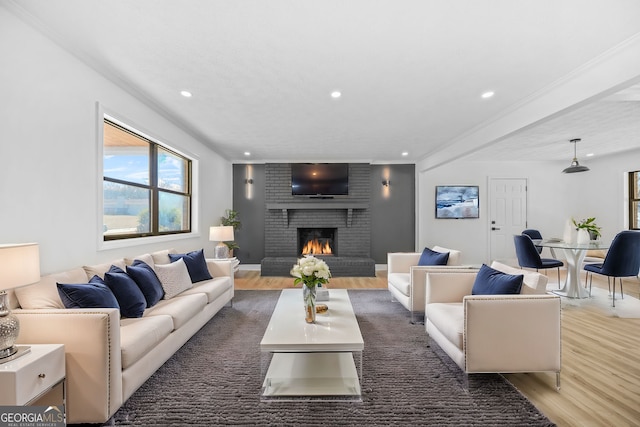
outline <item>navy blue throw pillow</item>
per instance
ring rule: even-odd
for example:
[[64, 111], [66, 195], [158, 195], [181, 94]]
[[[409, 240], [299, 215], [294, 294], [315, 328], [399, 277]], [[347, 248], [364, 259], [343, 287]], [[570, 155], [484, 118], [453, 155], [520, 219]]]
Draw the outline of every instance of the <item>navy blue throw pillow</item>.
[[142, 317], [147, 304], [146, 300], [144, 295], [132, 277], [118, 267], [112, 266], [109, 271], [105, 274], [105, 283], [114, 294], [120, 306], [120, 312], [122, 316], [131, 318]]
[[434, 251], [426, 247], [425, 247], [422, 253], [418, 263], [419, 266], [448, 265], [447, 264], [449, 256], [449, 252], [442, 253], [440, 252]]
[[131, 266], [127, 266], [126, 269], [127, 274], [132, 277], [144, 295], [148, 308], [157, 304], [164, 295], [164, 289], [154, 270], [147, 264], [140, 260], [135, 260]]
[[79, 308], [120, 308], [117, 300], [111, 290], [107, 287], [102, 279], [97, 276], [93, 276], [89, 282], [84, 284], [65, 284], [57, 283], [58, 292], [65, 307], [70, 309]]
[[487, 265], [483, 264], [476, 277], [472, 290], [472, 295], [492, 295], [515, 294], [519, 294], [523, 283], [523, 275], [513, 275], [507, 274], [489, 267]]
[[193, 283], [212, 279], [206, 264], [206, 261], [204, 256], [203, 249], [191, 252], [184, 254], [168, 254], [172, 263], [182, 258], [185, 263], [192, 282]]

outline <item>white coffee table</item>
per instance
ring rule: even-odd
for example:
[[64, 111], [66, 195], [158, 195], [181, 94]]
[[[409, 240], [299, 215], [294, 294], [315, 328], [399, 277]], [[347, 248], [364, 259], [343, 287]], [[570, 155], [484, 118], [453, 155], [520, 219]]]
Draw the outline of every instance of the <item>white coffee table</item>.
[[323, 302], [330, 308], [326, 314], [318, 314], [314, 325], [305, 323], [303, 302], [301, 289], [284, 289], [281, 294], [261, 342], [263, 382], [261, 396], [262, 400], [303, 398], [324, 399], [322, 398], [361, 401], [362, 357], [364, 342], [347, 291], [343, 289], [331, 289], [329, 301]]

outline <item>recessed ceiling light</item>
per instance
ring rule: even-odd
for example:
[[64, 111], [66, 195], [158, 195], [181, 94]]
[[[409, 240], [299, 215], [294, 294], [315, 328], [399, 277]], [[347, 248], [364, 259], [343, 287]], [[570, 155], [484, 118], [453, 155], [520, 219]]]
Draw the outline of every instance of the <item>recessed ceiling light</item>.
[[192, 93], [188, 91], [184, 90], [180, 92], [181, 95], [188, 98], [192, 97]]
[[487, 99], [493, 97], [495, 93], [492, 91], [486, 91], [488, 92], [484, 92], [481, 96], [483, 97], [481, 98]]
[[248, 151], [245, 151], [244, 154], [245, 156], [249, 156], [252, 154]]
[[590, 157], [594, 156], [594, 153], [590, 153], [586, 154], [586, 157]]
[[404, 156], [408, 156], [409, 153], [405, 151], [406, 152], [402, 152], [401, 155]]
[[331, 97], [335, 99], [340, 98], [342, 94], [341, 93], [340, 91], [334, 91], [331, 93]]

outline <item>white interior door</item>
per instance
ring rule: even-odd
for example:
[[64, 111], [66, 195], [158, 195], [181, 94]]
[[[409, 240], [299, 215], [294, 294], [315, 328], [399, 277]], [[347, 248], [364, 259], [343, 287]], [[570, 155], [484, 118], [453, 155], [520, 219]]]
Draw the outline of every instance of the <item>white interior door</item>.
[[506, 262], [512, 262], [516, 259], [513, 235], [520, 234], [526, 228], [527, 220], [526, 216], [527, 208], [527, 180], [523, 178], [504, 179], [500, 178], [489, 178], [490, 204], [490, 261], [496, 260]]

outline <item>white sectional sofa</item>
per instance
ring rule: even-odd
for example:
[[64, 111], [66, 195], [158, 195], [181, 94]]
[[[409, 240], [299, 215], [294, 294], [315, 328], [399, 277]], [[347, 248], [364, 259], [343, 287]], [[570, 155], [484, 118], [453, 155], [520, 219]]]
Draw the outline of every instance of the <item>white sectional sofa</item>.
[[[141, 318], [123, 318], [117, 308], [64, 308], [55, 283], [87, 283], [92, 275], [106, 272], [112, 264], [124, 267], [134, 259], [119, 259], [107, 264], [74, 269], [42, 277], [37, 284], [16, 290], [13, 312], [20, 320], [19, 344], [60, 343], [65, 345], [67, 384], [67, 422], [71, 424], [82, 423], [105, 423], [137, 389], [185, 343], [223, 307], [231, 302], [234, 295], [233, 267], [230, 261], [206, 260], [206, 267], [213, 279], [193, 283], [192, 287], [169, 299], [162, 299], [150, 308], [146, 308]], [[144, 259], [152, 259], [154, 266], [171, 263], [168, 254], [176, 251], [168, 250], [143, 255]]]
[[520, 294], [508, 295], [471, 295], [477, 273], [471, 271], [450, 273], [429, 272], [426, 277], [425, 328], [430, 338], [438, 344], [465, 373], [556, 372], [556, 388], [560, 388], [561, 352], [561, 305], [559, 296], [545, 293], [547, 277], [538, 273], [514, 268], [494, 262], [491, 268], [513, 275], [523, 274], [524, 278]]

